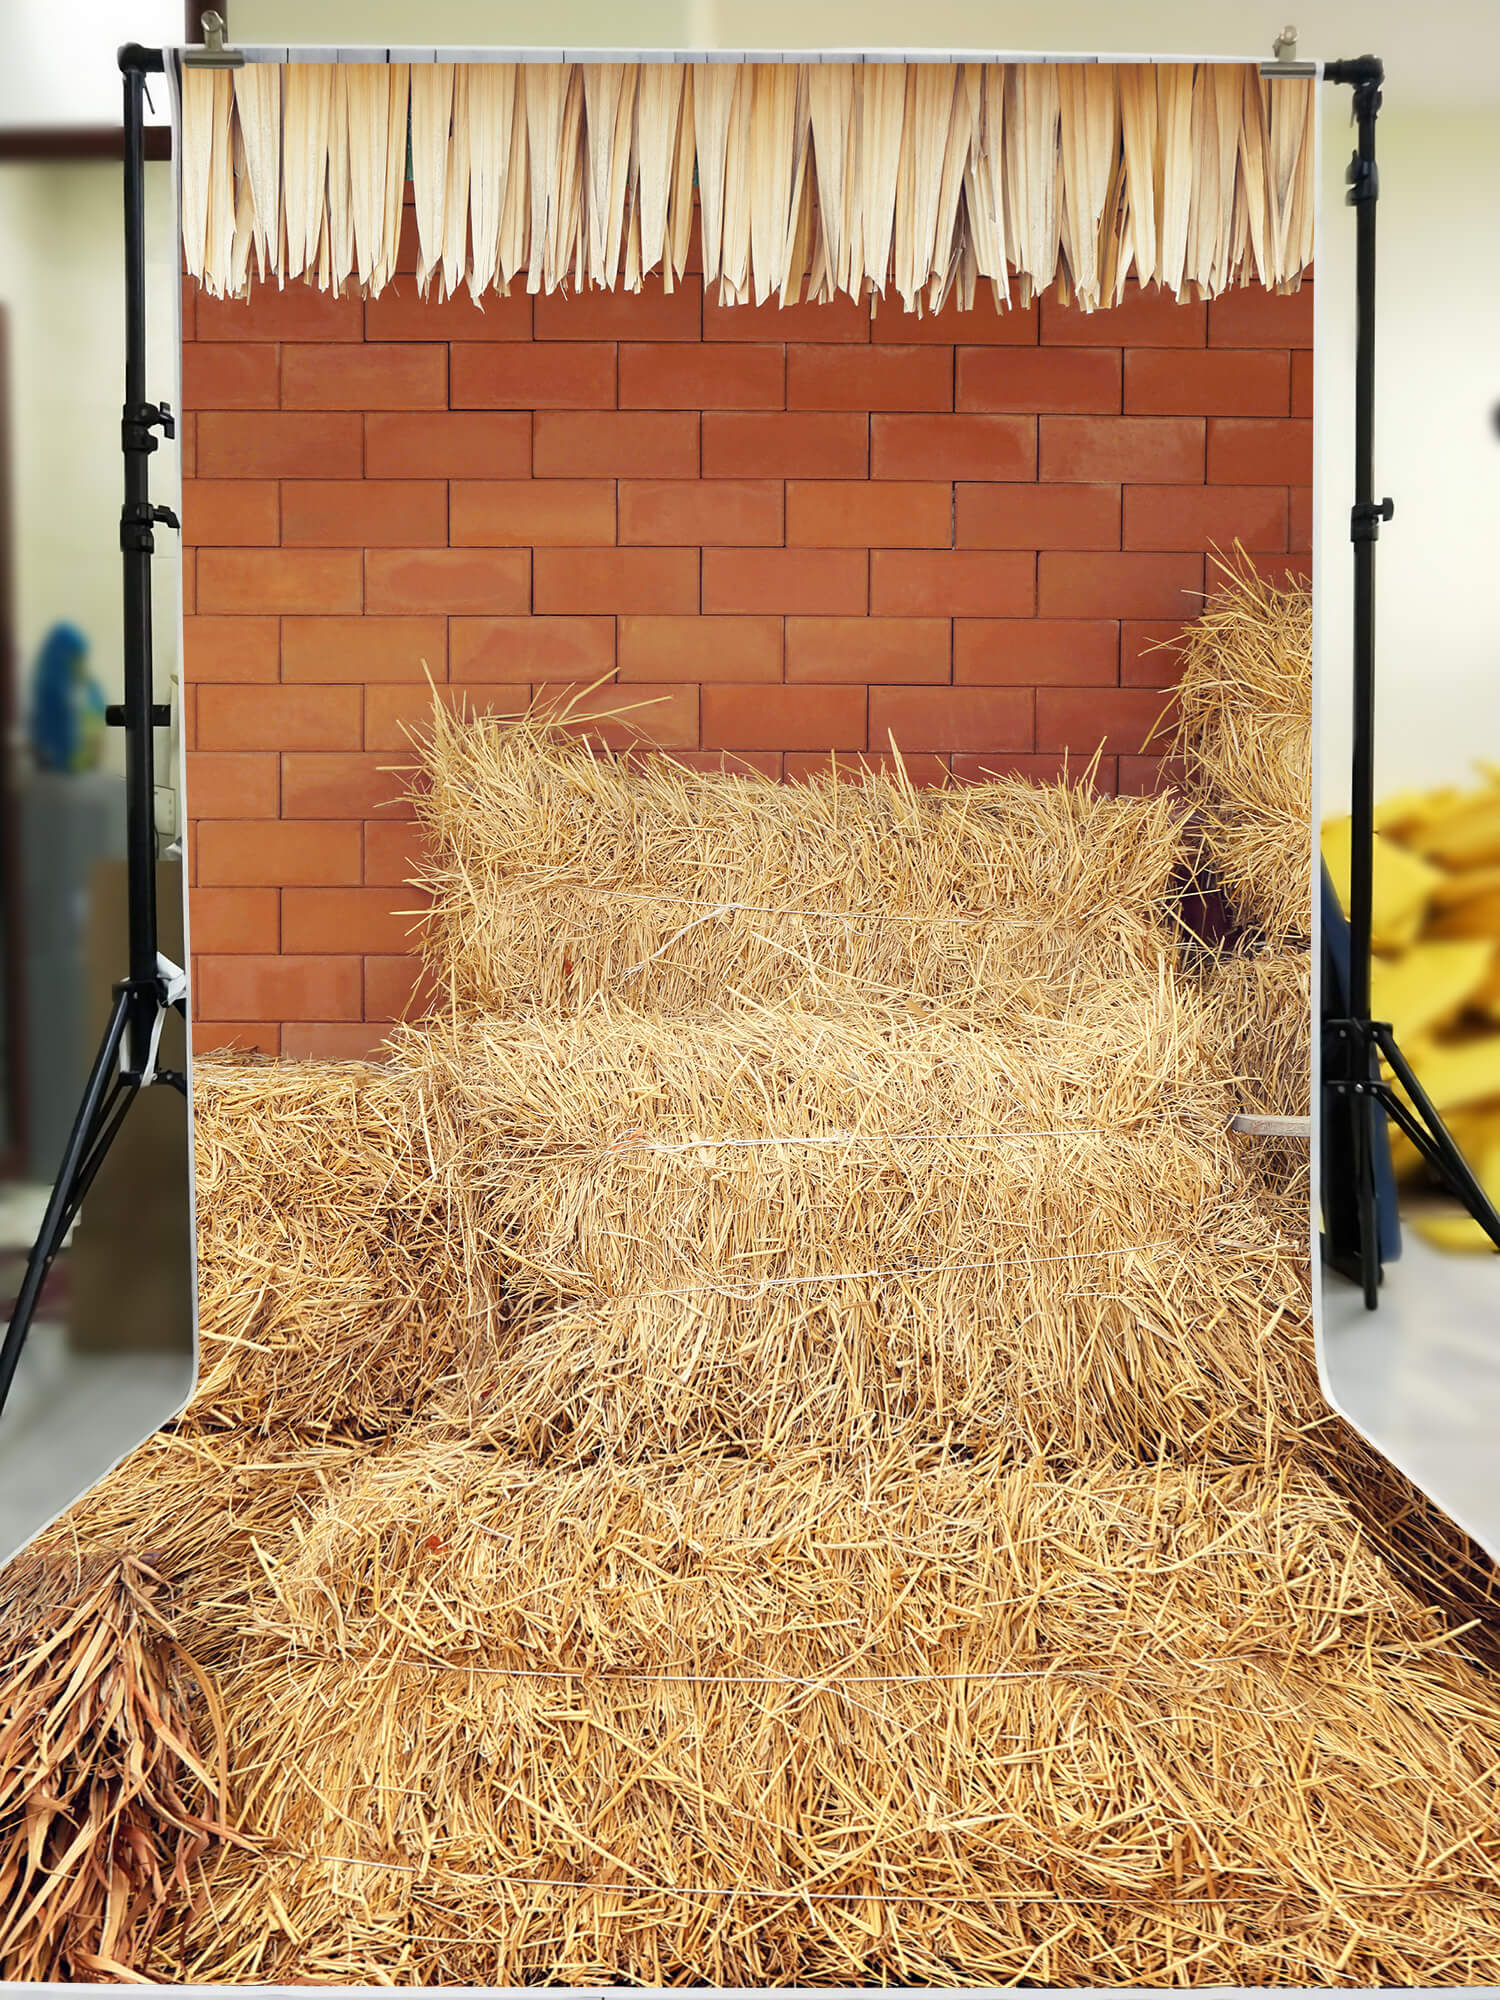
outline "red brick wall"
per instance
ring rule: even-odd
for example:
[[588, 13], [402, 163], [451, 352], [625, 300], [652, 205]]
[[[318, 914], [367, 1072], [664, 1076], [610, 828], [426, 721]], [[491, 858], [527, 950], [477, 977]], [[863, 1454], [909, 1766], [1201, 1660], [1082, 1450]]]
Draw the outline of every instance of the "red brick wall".
[[613, 673], [599, 705], [656, 698], [640, 725], [690, 763], [717, 767], [726, 754], [791, 779], [836, 753], [881, 758], [894, 736], [915, 776], [931, 783], [997, 769], [1044, 779], [1104, 748], [1098, 782], [1110, 789], [1154, 787], [1163, 774], [1141, 745], [1162, 707], [1163, 658], [1146, 650], [1191, 616], [1209, 548], [1239, 539], [1269, 567], [1307, 569], [1310, 538], [1312, 297], [1242, 292], [1206, 307], [1139, 296], [1092, 318], [1052, 303], [999, 316], [988, 308], [921, 321], [851, 305], [719, 309], [694, 282], [679, 292], [422, 304], [409, 275], [378, 301], [332, 300], [298, 285], [239, 304], [189, 298], [186, 310], [184, 544], [194, 1000], [199, 1048], [238, 1042], [293, 1054], [350, 1055], [370, 1047], [412, 994], [410, 821], [392, 799], [412, 722], [430, 703], [422, 662], [451, 699], [503, 709]]

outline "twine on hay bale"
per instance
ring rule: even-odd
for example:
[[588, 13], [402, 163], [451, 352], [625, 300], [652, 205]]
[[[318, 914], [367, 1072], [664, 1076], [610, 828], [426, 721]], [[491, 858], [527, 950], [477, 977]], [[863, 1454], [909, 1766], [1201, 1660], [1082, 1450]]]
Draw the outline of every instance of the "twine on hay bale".
[[993, 1028], [952, 1013], [865, 1004], [836, 1010], [731, 1007], [672, 1022], [595, 1005], [581, 1018], [434, 1020], [399, 1044], [428, 1067], [429, 1130], [463, 1210], [464, 1269], [457, 1288], [474, 1302], [474, 1336], [433, 1409], [460, 1430], [556, 1463], [712, 1449], [767, 1455], [810, 1441], [844, 1454], [904, 1436], [1048, 1452], [1074, 1460], [1114, 1447], [1130, 1456], [1257, 1451], [1269, 1425], [1285, 1440], [1317, 1417], [1318, 1394], [1305, 1343], [1306, 1235], [1288, 1238], [1232, 1192], [1231, 1093], [1209, 1071], [1204, 1014], [1186, 980], [1166, 970], [1087, 989], [1063, 1019], [1024, 1012]]
[[511, 723], [459, 717], [436, 705], [414, 804], [431, 842], [420, 885], [430, 898], [423, 946], [438, 987], [460, 1008], [571, 1010], [599, 995], [648, 1011], [682, 1013], [731, 995], [762, 1001], [838, 999], [852, 993], [962, 1003], [981, 1013], [1015, 986], [1127, 974], [1177, 952], [1181, 938], [1173, 892], [1180, 810], [1169, 798], [1103, 798], [1084, 784], [1040, 786], [1012, 780], [923, 792], [896, 771], [787, 787], [754, 772], [731, 776], [690, 772], [663, 755], [617, 760], [538, 712]]
[[164, 1952], [203, 1889], [205, 1858], [228, 1839], [223, 1726], [209, 1681], [174, 1639], [168, 1579], [143, 1556], [93, 1554], [75, 1563], [28, 1554], [16, 1561], [0, 1583], [0, 1860], [0, 1973], [12, 1980], [138, 1980], [140, 1963]]
[[1500, 1956], [1493, 1849], [1500, 1729], [1490, 1692], [1442, 1643], [1442, 1622], [1394, 1582], [1322, 1482], [1305, 1470], [1097, 1465], [1065, 1479], [994, 1452], [968, 1463], [891, 1454], [839, 1468], [818, 1450], [755, 1466], [715, 1457], [668, 1468], [545, 1470], [459, 1443], [389, 1454], [273, 1559], [236, 1710], [235, 1761], [258, 1771], [262, 1855], [228, 1857], [186, 1943], [193, 1979], [496, 1983], [863, 1984], [1096, 1983], [1103, 1966], [1121, 1983], [1387, 1984], [1476, 1978]]
[[1307, 947], [1311, 921], [1311, 783], [1312, 597], [1307, 587], [1278, 588], [1261, 579], [1237, 545], [1234, 559], [1213, 556], [1217, 577], [1202, 613], [1173, 644], [1182, 661], [1176, 734], [1170, 750], [1184, 760], [1189, 794], [1202, 828], [1206, 860], [1239, 925], [1271, 949]]

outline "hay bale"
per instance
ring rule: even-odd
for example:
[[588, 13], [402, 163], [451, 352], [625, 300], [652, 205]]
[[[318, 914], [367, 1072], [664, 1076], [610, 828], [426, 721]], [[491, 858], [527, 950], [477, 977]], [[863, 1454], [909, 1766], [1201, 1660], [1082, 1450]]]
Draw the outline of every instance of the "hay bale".
[[0, 1930], [0, 1973], [8, 1979], [82, 1981], [138, 1978], [137, 1965], [166, 1948], [204, 1886], [207, 1864], [226, 1837], [226, 1778], [218, 1714], [201, 1672], [174, 1637], [169, 1579], [145, 1557], [97, 1555], [73, 1562], [32, 1553], [11, 1564], [0, 1581]]
[[[1263, 1116], [1308, 1117], [1310, 1106], [1312, 1055], [1311, 958], [1305, 950], [1217, 954], [1203, 969], [1203, 993], [1213, 1073], [1228, 1080], [1240, 1111]], [[1310, 1147], [1307, 1140], [1238, 1135], [1231, 1142], [1237, 1166], [1249, 1194], [1264, 1202], [1284, 1234], [1298, 1233], [1311, 1241]]]
[[1217, 558], [1218, 586], [1177, 645], [1182, 660], [1178, 728], [1173, 750], [1183, 759], [1212, 878], [1225, 896], [1237, 923], [1272, 949], [1307, 947], [1312, 913], [1311, 591], [1301, 587], [1278, 589], [1261, 579], [1242, 555], [1234, 564]]
[[388, 1456], [276, 1563], [237, 1717], [234, 1763], [263, 1774], [255, 1819], [264, 1854], [229, 1858], [187, 1940], [187, 1976], [199, 1981], [756, 1985], [1093, 1984], [1105, 1965], [1120, 1984], [1367, 1985], [1485, 1981], [1500, 1961], [1492, 1828], [1500, 1802], [1500, 1723], [1492, 1688], [1450, 1649], [1437, 1618], [1392, 1581], [1322, 1482], [1300, 1470], [1098, 1466], [1062, 1482], [1039, 1464], [871, 1457], [840, 1471], [819, 1451], [760, 1466], [710, 1458], [674, 1468], [543, 1470], [452, 1444]]
[[424, 1142], [420, 1076], [404, 1065], [198, 1061], [194, 1083], [200, 1368], [190, 1419], [195, 1427], [237, 1427], [265, 1436], [292, 1431], [311, 1438], [336, 1433], [378, 1436], [403, 1422], [454, 1353], [466, 1325], [464, 1304], [449, 1292], [447, 1192], [436, 1177]]
[[424, 948], [439, 987], [464, 1009], [573, 1009], [599, 995], [644, 1009], [678, 1014], [728, 997], [806, 1002], [853, 993], [961, 1002], [980, 1012], [1018, 983], [1124, 975], [1176, 954], [1177, 809], [1168, 798], [1103, 798], [1082, 785], [1037, 786], [1015, 781], [927, 792], [875, 771], [855, 782], [784, 786], [757, 775], [696, 774], [659, 755], [626, 764], [531, 717], [512, 726], [437, 710], [416, 805], [432, 844], [421, 885], [431, 898]]
[[995, 1441], [1080, 1459], [1102, 1451], [1242, 1453], [1311, 1422], [1320, 1405], [1304, 1337], [1308, 1293], [1306, 1233], [1289, 1239], [1233, 1189], [1229, 1089], [1210, 1072], [1202, 1011], [1185, 981], [1165, 972], [1089, 989], [1064, 1018], [1022, 1011], [990, 1029], [962, 1014], [868, 1004], [836, 1010], [728, 1007], [674, 1022], [595, 1006], [583, 1017], [432, 1021], [403, 1045], [429, 1067], [429, 1128], [464, 1210], [462, 1291], [474, 1301], [476, 1327], [441, 1407], [460, 1430], [559, 1464], [605, 1452], [627, 1459], [707, 1448], [766, 1453], [814, 1440], [840, 1453], [881, 1448], [893, 1437]]

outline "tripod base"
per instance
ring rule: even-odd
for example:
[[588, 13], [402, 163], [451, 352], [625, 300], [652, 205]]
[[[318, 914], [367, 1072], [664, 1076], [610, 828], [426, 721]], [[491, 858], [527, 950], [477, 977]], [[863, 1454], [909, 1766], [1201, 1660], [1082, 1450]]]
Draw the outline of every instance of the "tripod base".
[[1329, 1022], [1325, 1027], [1329, 1123], [1326, 1150], [1342, 1163], [1342, 1199], [1326, 1213], [1325, 1257], [1330, 1267], [1360, 1286], [1367, 1310], [1376, 1308], [1382, 1272], [1376, 1160], [1384, 1138], [1380, 1120], [1388, 1117], [1408, 1139], [1447, 1191], [1455, 1197], [1500, 1251], [1500, 1213], [1474, 1173], [1399, 1046], [1391, 1024], [1348, 1018]]
[[[125, 980], [116, 985], [111, 1013], [82, 1098], [0, 1351], [0, 1412], [4, 1408], [27, 1336], [49, 1272], [141, 1088], [160, 1082], [186, 1092], [186, 1080], [179, 1072], [154, 1069], [154, 1054], [168, 1002], [162, 983]], [[144, 1072], [122, 1062], [122, 1053], [143, 1025], [148, 1056]]]

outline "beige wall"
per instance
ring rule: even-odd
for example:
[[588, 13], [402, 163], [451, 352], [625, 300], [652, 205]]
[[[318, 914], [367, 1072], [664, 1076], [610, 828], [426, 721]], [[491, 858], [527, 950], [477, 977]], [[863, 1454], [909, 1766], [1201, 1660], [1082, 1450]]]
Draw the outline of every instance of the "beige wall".
[[[41, 637], [60, 618], [78, 624], [91, 639], [95, 671], [112, 699], [119, 694], [122, 615], [119, 538], [122, 480], [119, 434], [124, 366], [120, 165], [106, 163], [0, 164], [0, 297], [8, 318], [18, 666], [26, 677]], [[148, 394], [174, 400], [177, 370], [172, 183], [165, 163], [148, 167]], [[175, 669], [178, 597], [175, 537], [162, 531], [154, 571], [159, 688], [164, 692]], [[153, 461], [153, 493], [158, 502], [172, 504], [178, 487], [177, 451], [163, 446]], [[122, 748], [118, 732], [111, 732], [107, 752], [118, 768]]]

